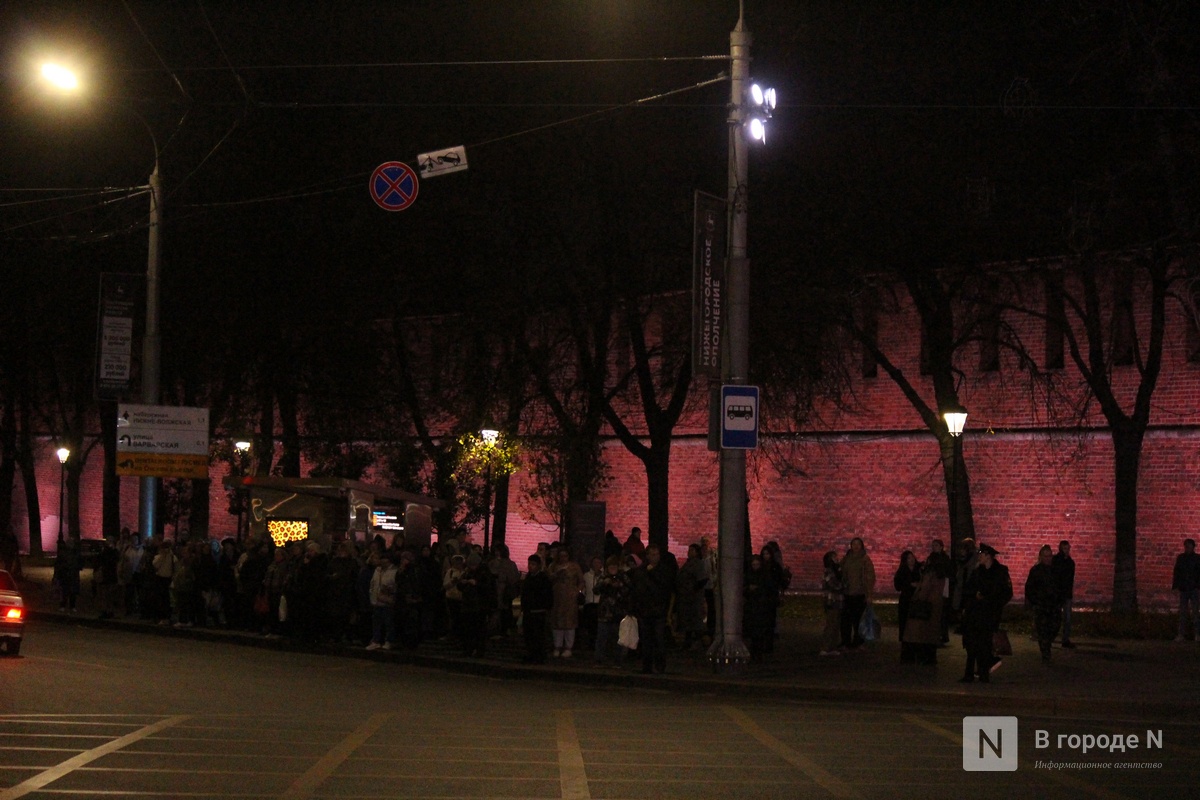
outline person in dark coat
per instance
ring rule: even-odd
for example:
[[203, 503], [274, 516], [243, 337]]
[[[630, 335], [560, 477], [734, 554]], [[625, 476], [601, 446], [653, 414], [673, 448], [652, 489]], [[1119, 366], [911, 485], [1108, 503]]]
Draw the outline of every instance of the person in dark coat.
[[472, 553], [466, 560], [466, 569], [457, 583], [462, 595], [461, 617], [463, 655], [469, 657], [483, 658], [487, 639], [487, 622], [496, 607], [496, 590], [493, 576], [478, 554]]
[[1059, 597], [1062, 622], [1062, 647], [1072, 650], [1075, 646], [1071, 640], [1071, 611], [1075, 573], [1075, 563], [1070, 554], [1072, 545], [1066, 540], [1062, 540], [1059, 545], [1059, 551], [1053, 556], [1051, 567]]
[[1039, 552], [1038, 563], [1031, 568], [1025, 586], [1025, 601], [1033, 610], [1037, 638], [1043, 662], [1049, 662], [1051, 658], [1051, 646], [1058, 633], [1061, 620], [1061, 609], [1060, 598], [1052, 567], [1053, 554], [1049, 545], [1044, 545]]
[[962, 592], [962, 614], [963, 646], [967, 653], [965, 672], [959, 682], [970, 683], [977, 679], [985, 683], [990, 681], [990, 673], [1000, 665], [1000, 660], [993, 655], [993, 637], [999, 626], [1003, 608], [1012, 599], [1013, 591], [1008, 568], [996, 560], [998, 552], [988, 544], [980, 544], [978, 551], [978, 564], [966, 580]]
[[77, 541], [69, 537], [60, 542], [53, 569], [53, 581], [58, 585], [61, 596], [59, 611], [68, 611], [75, 613], [80, 592], [80, 577], [81, 563]]
[[328, 556], [322, 551], [319, 543], [311, 540], [306, 544], [302, 558], [296, 568], [294, 584], [294, 590], [288, 598], [290, 616], [293, 612], [293, 600], [295, 607], [295, 629], [300, 637], [307, 641], [316, 641], [324, 628], [324, 617], [327, 599], [328, 581]]
[[646, 674], [653, 672], [664, 673], [666, 662], [666, 624], [676, 575], [665, 566], [658, 546], [652, 544], [645, 549], [646, 561], [632, 573], [631, 599], [633, 611], [639, 622], [639, 643], [643, 656], [642, 672]]
[[902, 648], [910, 651], [916, 663], [933, 666], [937, 664], [937, 651], [943, 626], [942, 619], [946, 606], [943, 602], [946, 579], [936, 563], [932, 565], [927, 561], [921, 569], [920, 579], [910, 602], [909, 614], [902, 632]]
[[773, 637], [772, 618], [771, 610], [774, 604], [773, 576], [768, 572], [760, 555], [751, 556], [749, 568], [744, 577], [744, 593], [745, 601], [743, 617], [743, 627], [751, 658], [757, 661], [768, 654], [767, 645], [768, 640]]
[[553, 604], [553, 585], [544, 571], [541, 558], [535, 554], [528, 558], [528, 572], [522, 583], [521, 594], [522, 624], [526, 653], [523, 663], [532, 664], [546, 664], [546, 626], [548, 613]]
[[948, 643], [953, 589], [953, 583], [955, 576], [955, 566], [949, 554], [945, 551], [944, 542], [940, 539], [934, 539], [931, 543], [930, 552], [925, 562], [925, 566], [934, 568], [940, 576], [948, 581], [949, 587], [940, 601], [942, 606], [940, 639], [938, 643]]
[[1190, 538], [1184, 541], [1184, 552], [1177, 556], [1173, 571], [1172, 590], [1179, 592], [1179, 612], [1178, 633], [1174, 641], [1181, 642], [1186, 640], [1187, 629], [1186, 624], [1190, 617], [1191, 638], [1200, 638], [1200, 630], [1197, 626], [1197, 604], [1200, 599], [1200, 554], [1195, 553], [1195, 541]]
[[690, 649], [693, 641], [701, 638], [706, 634], [705, 613], [705, 589], [708, 583], [707, 566], [702, 556], [699, 544], [694, 543], [688, 547], [688, 558], [678, 572], [676, 577], [675, 610], [676, 632], [684, 635], [683, 649]]
[[[906, 550], [902, 553], [899, 565], [893, 580], [894, 588], [899, 592], [898, 607], [898, 627], [900, 642], [904, 641], [905, 624], [908, 618], [909, 606], [920, 579], [920, 564], [911, 550]], [[907, 663], [915, 660], [915, 652], [911, 650], [902, 648], [902, 661]]]
[[620, 541], [611, 529], [606, 531], [604, 541], [603, 550], [605, 563], [607, 563], [608, 559], [614, 557], [619, 557], [622, 552], [622, 546]]
[[329, 560], [327, 579], [327, 598], [326, 633], [335, 642], [342, 642], [349, 636], [351, 615], [355, 607], [355, 587], [359, 566], [355, 556], [353, 542], [346, 540], [338, 544], [335, 557]]

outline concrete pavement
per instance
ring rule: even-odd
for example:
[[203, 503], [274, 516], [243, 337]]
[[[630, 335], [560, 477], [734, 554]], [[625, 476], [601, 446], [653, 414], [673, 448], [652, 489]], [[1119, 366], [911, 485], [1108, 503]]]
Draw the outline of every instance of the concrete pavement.
[[900, 664], [896, 629], [885, 627], [882, 640], [854, 653], [836, 657], [818, 657], [819, 626], [802, 620], [783, 619], [776, 653], [767, 661], [750, 665], [738, 674], [715, 673], [700, 648], [669, 651], [666, 675], [641, 675], [633, 661], [620, 669], [595, 667], [586, 648], [577, 648], [572, 659], [554, 659], [545, 666], [521, 665], [519, 636], [491, 642], [486, 659], [459, 657], [456, 642], [425, 642], [415, 651], [372, 651], [345, 645], [311, 645], [289, 639], [267, 639], [256, 634], [211, 628], [174, 629], [134, 619], [98, 620], [85, 572], [84, 591], [77, 614], [58, 613], [49, 588], [49, 568], [33, 567], [26, 571], [26, 590], [32, 614], [26, 649], [36, 652], [37, 629], [43, 622], [137, 631], [150, 635], [221, 641], [233, 646], [251, 646], [414, 665], [501, 678], [662, 689], [681, 692], [804, 700], [855, 701], [873, 705], [900, 705], [984, 713], [1033, 714], [1049, 716], [1097, 715], [1152, 720], [1195, 719], [1200, 710], [1200, 695], [1194, 689], [1200, 679], [1200, 644], [1163, 641], [1078, 639], [1075, 651], [1055, 647], [1051, 664], [1042, 664], [1036, 644], [1025, 635], [1011, 634], [1015, 655], [1006, 658], [990, 684], [959, 684], [966, 656], [957, 637], [938, 652], [938, 667]]

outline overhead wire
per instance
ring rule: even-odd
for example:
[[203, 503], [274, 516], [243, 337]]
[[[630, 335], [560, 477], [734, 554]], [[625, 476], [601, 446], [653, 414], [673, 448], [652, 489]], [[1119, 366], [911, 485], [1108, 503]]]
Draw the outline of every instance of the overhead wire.
[[[246, 71], [345, 69], [381, 69], [404, 68], [521, 66], [621, 64], [626, 63], [659, 63], [730, 60], [730, 54], [712, 55], [609, 58], [518, 59], [439, 61], [405, 62], [368, 62], [316, 64], [242, 65], [241, 70]], [[226, 68], [217, 66], [182, 66], [179, 71], [192, 72], [218, 71]], [[131, 73], [149, 71], [135, 68], [122, 71]]]
[[[717, 77], [627, 102], [608, 106], [595, 111], [540, 125], [466, 145], [467, 148], [477, 149], [485, 146], [554, 128], [575, 123], [595, 117], [625, 109], [638, 107], [658, 100], [727, 81], [729, 77], [723, 73]], [[347, 186], [316, 191], [293, 192], [234, 201], [186, 204], [187, 208], [214, 208], [268, 202], [334, 193], [352, 188], [364, 177], [368, 176], [370, 172], [362, 172], [332, 180], [323, 183], [351, 182]]]

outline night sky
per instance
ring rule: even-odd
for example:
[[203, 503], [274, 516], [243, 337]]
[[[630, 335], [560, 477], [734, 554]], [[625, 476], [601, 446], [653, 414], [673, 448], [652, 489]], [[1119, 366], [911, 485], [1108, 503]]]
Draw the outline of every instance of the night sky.
[[[461, 310], [572, 264], [567, 249], [604, 253], [605, 240], [624, 238], [623, 254], [666, 266], [655, 288], [685, 288], [689, 281], [691, 192], [725, 193], [727, 84], [722, 83], [564, 125], [536, 128], [715, 78], [728, 62], [692, 58], [725, 54], [738, 9], [735, 0], [596, 0], [592, 2], [46, 2], [6, 2], [0, 12], [4, 62], [0, 170], [0, 240], [11, 281], [33, 268], [55, 280], [26, 288], [55, 292], [76, 279], [86, 287], [68, 303], [94, 298], [96, 270], [144, 270], [145, 197], [98, 206], [95, 197], [31, 204], [54, 196], [11, 189], [142, 185], [154, 158], [148, 134], [129, 107], [143, 116], [158, 138], [166, 192], [164, 319], [170, 330], [205, 323], [241, 325], [279, 305], [317, 319], [386, 316], [398, 302], [413, 312]], [[1067, 209], [1081, 201], [1143, 210], [1102, 231], [1119, 247], [1155, 236], [1154, 168], [1143, 168], [1153, 108], [1193, 131], [1196, 104], [1195, 11], [1158, 18], [1155, 3], [962, 4], [748, 2], [746, 24], [755, 33], [753, 76], [777, 87], [782, 101], [765, 145], [751, 155], [751, 255], [756, 263], [756, 289], [795, 291], [847, 268], [896, 259], [965, 260], [1062, 252]], [[379, 211], [367, 195], [367, 176], [378, 163], [465, 144], [470, 171], [425, 180], [413, 208], [398, 214]], [[42, 53], [65, 52], [85, 75], [86, 90], [74, 100], [45, 97], [31, 69]], [[1160, 73], [1125, 26], [1130, 19], [1160, 35]], [[972, 221], [963, 215], [981, 195], [986, 209]], [[606, 63], [535, 63], [600, 58]]]

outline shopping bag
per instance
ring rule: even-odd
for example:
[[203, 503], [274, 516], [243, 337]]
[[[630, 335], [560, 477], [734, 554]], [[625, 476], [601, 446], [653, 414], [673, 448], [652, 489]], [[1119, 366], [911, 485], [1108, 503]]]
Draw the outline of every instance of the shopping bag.
[[873, 611], [873, 607], [868, 604], [864, 612], [859, 625], [859, 633], [861, 638], [866, 642], [873, 642], [879, 640], [881, 633], [881, 626]]
[[639, 640], [639, 630], [637, 618], [631, 615], [626, 615], [621, 622], [619, 628], [618, 644], [623, 647], [632, 650], [637, 648]]
[[1006, 630], [1000, 629], [993, 633], [993, 652], [995, 656], [1011, 656], [1013, 653], [1012, 646]]
[[286, 622], [288, 617], [288, 607], [286, 595], [282, 595], [279, 600], [278, 613], [278, 618], [280, 622]]

